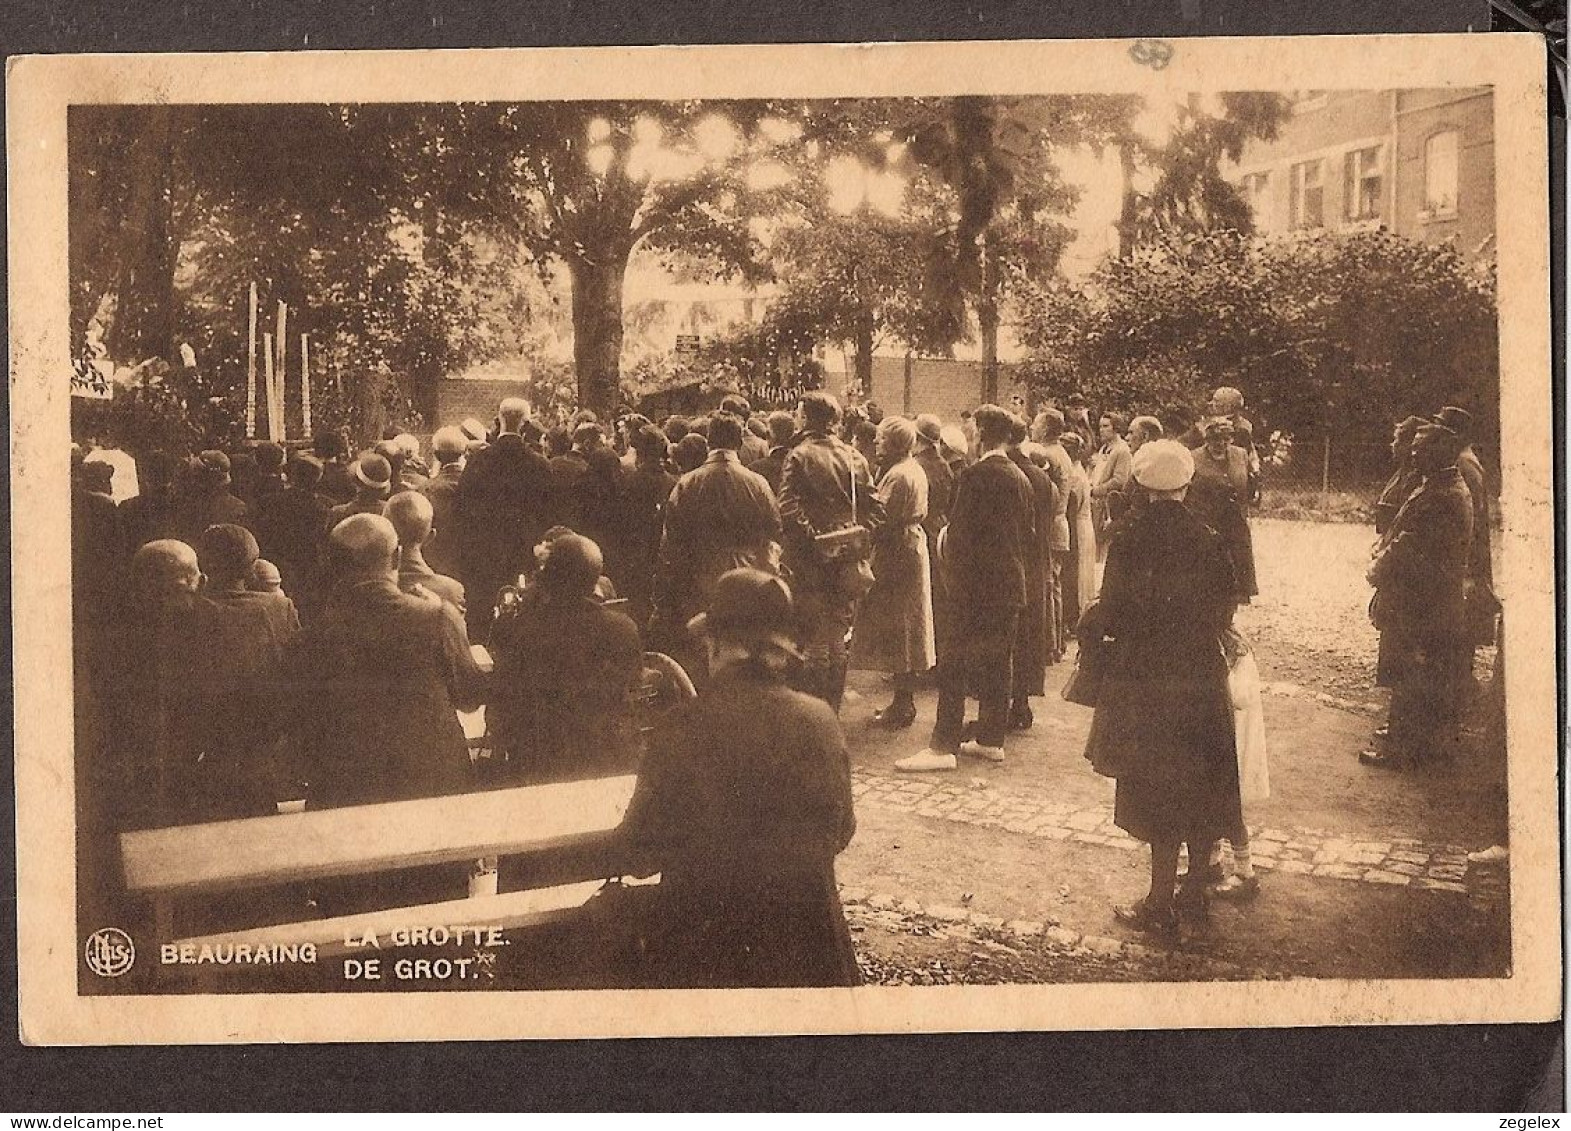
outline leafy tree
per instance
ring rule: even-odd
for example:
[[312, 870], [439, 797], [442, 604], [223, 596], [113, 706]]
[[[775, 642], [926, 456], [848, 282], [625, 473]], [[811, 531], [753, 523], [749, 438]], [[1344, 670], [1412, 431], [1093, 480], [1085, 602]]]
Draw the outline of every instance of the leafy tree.
[[1021, 332], [1032, 354], [1026, 373], [1043, 392], [1060, 394], [1093, 386], [1105, 403], [1135, 411], [1199, 406], [1207, 389], [1226, 383], [1242, 388], [1268, 428], [1299, 439], [1322, 437], [1328, 429], [1368, 450], [1377, 450], [1394, 417], [1458, 402], [1473, 410], [1486, 438], [1497, 428], [1496, 290], [1491, 269], [1470, 267], [1450, 244], [1429, 245], [1380, 231], [1351, 233], [1322, 232], [1268, 240], [1245, 240], [1232, 233], [1182, 237], [1139, 249], [1129, 260], [1110, 259], [1078, 289], [1064, 284], [1034, 289], [1026, 302]]

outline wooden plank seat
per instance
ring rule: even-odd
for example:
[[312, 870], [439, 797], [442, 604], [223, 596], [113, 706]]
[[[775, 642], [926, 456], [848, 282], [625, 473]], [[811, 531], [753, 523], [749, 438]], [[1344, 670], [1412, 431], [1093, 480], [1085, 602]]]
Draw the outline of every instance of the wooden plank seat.
[[164, 897], [365, 874], [492, 857], [528, 854], [604, 842], [622, 821], [635, 784], [634, 775], [421, 799], [128, 832], [120, 835], [125, 885], [130, 892]]

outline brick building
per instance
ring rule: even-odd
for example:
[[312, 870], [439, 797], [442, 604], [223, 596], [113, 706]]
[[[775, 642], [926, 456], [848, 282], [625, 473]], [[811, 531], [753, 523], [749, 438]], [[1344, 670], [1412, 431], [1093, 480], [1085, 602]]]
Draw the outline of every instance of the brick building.
[[1260, 233], [1277, 234], [1319, 228], [1383, 227], [1405, 237], [1431, 243], [1452, 240], [1468, 259], [1488, 258], [1494, 254], [1495, 212], [1493, 91], [1488, 86], [1413, 90], [1291, 91], [1293, 111], [1273, 141], [1252, 141], [1228, 174], [1252, 204]]

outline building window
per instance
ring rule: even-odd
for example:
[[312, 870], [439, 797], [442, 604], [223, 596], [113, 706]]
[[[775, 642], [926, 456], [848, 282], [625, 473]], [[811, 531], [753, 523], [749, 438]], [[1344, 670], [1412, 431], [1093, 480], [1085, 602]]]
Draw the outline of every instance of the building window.
[[1379, 219], [1382, 182], [1381, 165], [1381, 147], [1375, 146], [1348, 152], [1345, 156], [1344, 179], [1344, 219], [1353, 222]]
[[1425, 211], [1430, 217], [1450, 216], [1456, 214], [1458, 189], [1458, 133], [1453, 129], [1431, 135], [1425, 143]]
[[1324, 209], [1323, 162], [1317, 159], [1294, 164], [1291, 169], [1290, 219], [1293, 229], [1319, 228], [1324, 225]]
[[1245, 175], [1240, 182], [1240, 192], [1250, 209], [1252, 221], [1257, 230], [1269, 230], [1271, 226], [1270, 191], [1270, 172], [1258, 172]]

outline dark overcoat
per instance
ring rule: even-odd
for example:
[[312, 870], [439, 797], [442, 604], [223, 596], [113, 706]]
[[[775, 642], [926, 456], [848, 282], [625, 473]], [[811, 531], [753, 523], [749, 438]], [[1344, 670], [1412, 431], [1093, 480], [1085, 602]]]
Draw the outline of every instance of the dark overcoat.
[[300, 771], [309, 783], [313, 807], [367, 804], [465, 792], [473, 783], [467, 743], [456, 713], [478, 706], [483, 694], [483, 677], [476, 668], [456, 608], [438, 599], [402, 593], [392, 577], [338, 586], [317, 624], [297, 636], [287, 671], [300, 750]]
[[1115, 823], [1132, 835], [1145, 841], [1204, 840], [1235, 832], [1240, 810], [1233, 711], [1220, 635], [1230, 624], [1234, 601], [1230, 562], [1219, 538], [1179, 501], [1154, 499], [1111, 541], [1099, 601], [1081, 624], [1081, 636], [1107, 640], [1107, 672], [1096, 706], [1085, 754], [1099, 773], [1116, 778]]
[[651, 981], [659, 985], [723, 987], [843, 986], [859, 982], [855, 955], [837, 891], [833, 861], [855, 831], [847, 747], [836, 716], [824, 702], [787, 688], [773, 675], [742, 664], [720, 671], [702, 696], [678, 709], [652, 734], [624, 828], [639, 872], [660, 871], [659, 904], [648, 926]]
[[487, 633], [498, 590], [533, 568], [533, 549], [555, 519], [557, 499], [551, 468], [543, 456], [516, 434], [505, 434], [473, 456], [460, 479], [454, 504], [462, 567], [457, 576], [464, 583], [469, 602], [468, 619], [471, 635], [478, 640]]
[[[979, 698], [1008, 697], [1010, 690], [1011, 665], [984, 662], [995, 653], [1000, 642], [992, 638], [1000, 609], [1021, 610], [1028, 599], [1028, 559], [1034, 540], [1034, 502], [1029, 481], [1003, 452], [982, 458], [959, 473], [941, 557], [945, 588], [943, 646], [949, 659], [967, 670], [969, 690]], [[982, 686], [977, 675], [987, 671], [1006, 679], [1003, 687]]]
[[487, 722], [495, 744], [508, 754], [510, 777], [519, 784], [570, 780], [632, 772], [637, 762], [628, 695], [640, 669], [641, 645], [638, 631], [630, 617], [589, 598], [551, 601], [537, 584], [525, 593], [516, 615], [497, 621], [490, 646], [496, 664]]

